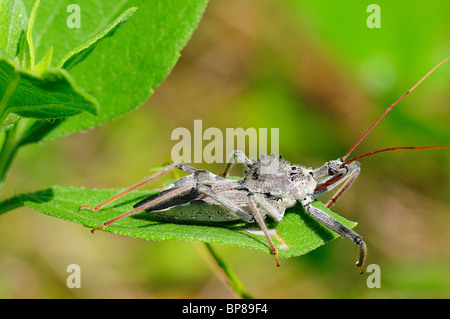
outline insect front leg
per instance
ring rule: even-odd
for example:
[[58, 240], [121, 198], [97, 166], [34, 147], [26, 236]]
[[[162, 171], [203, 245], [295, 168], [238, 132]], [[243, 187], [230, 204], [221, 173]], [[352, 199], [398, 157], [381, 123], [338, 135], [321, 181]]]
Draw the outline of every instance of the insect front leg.
[[227, 177], [232, 166], [233, 165], [235, 164], [236, 160], [240, 161], [242, 163], [247, 167], [250, 167], [252, 164], [251, 160], [246, 157], [245, 153], [239, 150], [234, 150], [230, 156], [227, 162], [227, 164], [225, 170], [222, 174], [223, 177]]
[[366, 245], [363, 240], [362, 237], [333, 218], [321, 210], [312, 206], [308, 204], [304, 206], [306, 211], [316, 220], [323, 225], [328, 228], [332, 230], [346, 238], [352, 241], [360, 247], [360, 253], [358, 261], [356, 262], [356, 266], [360, 268], [362, 275], [363, 271], [363, 267], [366, 257], [367, 253], [367, 249]]
[[324, 179], [318, 185], [314, 191], [314, 198], [333, 189], [342, 183], [344, 183], [327, 203], [325, 207], [330, 208], [334, 204], [353, 183], [359, 175], [360, 171], [360, 164], [356, 162], [353, 162], [338, 169], [343, 171], [343, 172], [335, 174], [335, 170], [331, 167], [330, 169], [327, 164], [321, 167], [314, 171], [318, 179]]
[[326, 204], [326, 207], [329, 208], [340, 198], [343, 194], [353, 183], [359, 175], [360, 171], [360, 167], [359, 163], [356, 163], [356, 162], [349, 165], [348, 177], [344, 183], [332, 197]]
[[197, 169], [191, 166], [181, 163], [173, 163], [160, 171], [144, 179], [136, 184], [132, 186], [120, 193], [110, 198], [98, 205], [94, 207], [85, 205], [79, 207], [78, 209], [89, 209], [95, 212], [99, 211], [102, 207], [112, 202], [121, 197], [138, 188], [158, 178], [164, 174], [169, 172], [176, 168], [180, 169], [190, 174], [194, 173]]

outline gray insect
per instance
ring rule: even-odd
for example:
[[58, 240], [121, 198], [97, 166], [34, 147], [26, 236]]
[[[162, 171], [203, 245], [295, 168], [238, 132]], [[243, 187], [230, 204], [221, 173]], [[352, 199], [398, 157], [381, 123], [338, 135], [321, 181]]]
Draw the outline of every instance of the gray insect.
[[[365, 132], [342, 158], [328, 162], [316, 169], [292, 164], [277, 156], [261, 156], [256, 160], [249, 160], [243, 152], [238, 150], [233, 152], [222, 176], [181, 163], [174, 163], [125, 190], [95, 207], [82, 206], [78, 209], [90, 209], [95, 212], [111, 202], [147, 183], [176, 168], [188, 173], [157, 194], [144, 199], [134, 205], [134, 209], [105, 222], [91, 231], [106, 227], [118, 220], [144, 210], [165, 221], [188, 222], [215, 222], [244, 221], [248, 223], [258, 223], [266, 238], [278, 266], [277, 249], [273, 243], [264, 220], [268, 217], [278, 222], [283, 219], [286, 209], [293, 206], [298, 202], [304, 207], [306, 212], [321, 224], [355, 243], [361, 249], [356, 264], [362, 272], [367, 253], [367, 248], [362, 237], [330, 216], [322, 210], [311, 205], [312, 201], [318, 196], [335, 188], [341, 186], [327, 203], [326, 207], [331, 207], [357, 178], [360, 172], [360, 164], [355, 160], [377, 153], [401, 149], [450, 148], [449, 146], [396, 147], [375, 151], [347, 160], [349, 155], [381, 119], [400, 101], [420, 84], [424, 79], [449, 58], [447, 58], [429, 72], [405, 94], [385, 111], [369, 129]], [[244, 179], [234, 180], [226, 178], [236, 160], [246, 167]]]

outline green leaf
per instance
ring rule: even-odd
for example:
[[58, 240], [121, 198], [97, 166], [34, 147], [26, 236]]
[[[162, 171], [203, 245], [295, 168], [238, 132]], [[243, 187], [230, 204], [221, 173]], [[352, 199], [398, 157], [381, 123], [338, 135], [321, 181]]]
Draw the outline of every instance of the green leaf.
[[57, 67], [61, 67], [70, 70], [74, 66], [84, 60], [92, 51], [99, 42], [104, 39], [113, 35], [116, 30], [131, 17], [131, 16], [137, 9], [136, 7], [132, 7], [124, 12], [102, 31], [97, 34], [93, 37], [84, 42], [80, 45], [68, 53], [57, 65]]
[[[33, 32], [36, 56], [41, 57], [53, 46], [53, 61], [63, 60], [67, 53], [84, 41], [108, 27], [120, 13], [131, 7], [139, 8], [127, 22], [110, 37], [98, 42], [94, 50], [82, 62], [75, 65], [70, 69], [70, 74], [79, 86], [83, 88], [99, 102], [100, 108], [98, 116], [85, 113], [67, 119], [46, 135], [45, 140], [90, 128], [110, 121], [137, 108], [149, 98], [153, 91], [168, 75], [179, 58], [180, 53], [198, 24], [206, 6], [207, 0], [180, 0], [176, 1], [156, 0], [125, 0], [121, 1], [99, 0], [95, 1], [85, 0], [77, 1], [81, 14], [81, 28], [72, 28], [66, 27], [70, 13], [65, 12], [73, 0], [60, 0], [49, 6], [45, 1], [41, 4]], [[25, 4], [30, 11], [32, 4], [32, 0], [24, 0]]]
[[0, 96], [2, 97], [0, 101], [0, 123], [4, 120], [8, 114], [13, 113], [23, 117], [45, 119], [51, 119], [67, 117], [78, 114], [85, 111], [95, 115], [98, 111], [98, 106], [96, 101], [83, 90], [76, 85], [70, 75], [63, 69], [50, 68], [41, 74], [35, 73], [22, 68], [16, 65], [6, 57], [0, 54]]
[[27, 14], [24, 4], [21, 0], [0, 0], [0, 50], [1, 50], [8, 55], [13, 58], [17, 55], [20, 39], [26, 30], [28, 21]]
[[[216, 224], [212, 226], [204, 224], [181, 224], [167, 223], [154, 220], [151, 213], [143, 212], [120, 220], [107, 227], [104, 231], [136, 238], [151, 240], [179, 240], [226, 244], [258, 250], [270, 254], [270, 249], [265, 236], [253, 234], [258, 230], [257, 225], [241, 223], [235, 224]], [[122, 190], [106, 190], [56, 186], [52, 188], [39, 192], [17, 196], [24, 205], [51, 216], [77, 223], [90, 228], [98, 226], [108, 220], [132, 209], [134, 203], [156, 192], [152, 191], [136, 191], [121, 198], [95, 213], [85, 209], [77, 210], [80, 205], [96, 205], [116, 194]], [[315, 249], [339, 235], [327, 229], [311, 218], [303, 209], [300, 204], [287, 211], [285, 216], [281, 222], [268, 224], [270, 229], [274, 229], [279, 236], [273, 238], [279, 250], [279, 257], [286, 258], [298, 256]], [[321, 202], [315, 201], [313, 205], [322, 209], [348, 227], [353, 228], [356, 224], [328, 210]], [[2, 209], [2, 204], [0, 204], [0, 212]]]

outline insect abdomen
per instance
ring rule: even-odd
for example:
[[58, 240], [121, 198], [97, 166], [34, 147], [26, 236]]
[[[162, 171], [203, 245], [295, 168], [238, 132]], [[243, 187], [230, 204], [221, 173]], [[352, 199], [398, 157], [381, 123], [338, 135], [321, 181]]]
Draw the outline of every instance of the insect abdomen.
[[154, 218], [161, 221], [176, 222], [228, 222], [242, 220], [242, 218], [238, 216], [228, 209], [218, 205], [210, 204], [199, 201], [193, 201], [186, 205], [179, 205], [169, 208], [163, 210], [153, 211], [150, 212]]

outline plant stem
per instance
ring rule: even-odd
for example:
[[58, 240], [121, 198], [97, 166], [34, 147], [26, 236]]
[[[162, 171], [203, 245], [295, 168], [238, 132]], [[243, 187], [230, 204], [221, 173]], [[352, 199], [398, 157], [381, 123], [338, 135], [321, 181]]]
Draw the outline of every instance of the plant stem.
[[23, 129], [23, 121], [21, 120], [16, 121], [11, 127], [4, 132], [5, 136], [4, 135], [3, 144], [0, 153], [0, 189], [2, 188], [4, 180], [11, 164], [13, 159], [15, 156], [20, 146], [20, 142]]
[[7, 108], [10, 98], [15, 90], [21, 78], [19, 73], [17, 71], [12, 81], [9, 84], [3, 96], [0, 101], [0, 125], [4, 123], [3, 122], [6, 118], [9, 112], [8, 112]]
[[227, 279], [227, 283], [228, 285], [238, 297], [245, 299], [252, 299], [252, 297], [247, 290], [243, 284], [232, 270], [221, 257], [217, 254], [209, 243], [204, 243], [207, 249], [223, 272]]
[[[17, 151], [19, 147], [20, 140], [20, 136], [23, 130], [22, 120], [18, 120], [10, 127], [4, 132], [4, 136], [3, 143], [0, 153], [0, 189], [1, 189], [8, 170]], [[5, 120], [9, 113], [8, 109], [8, 105], [11, 97], [16, 89], [19, 83], [21, 78], [20, 74], [16, 69], [15, 76], [9, 84], [5, 92], [0, 101], [0, 126], [2, 126]]]

